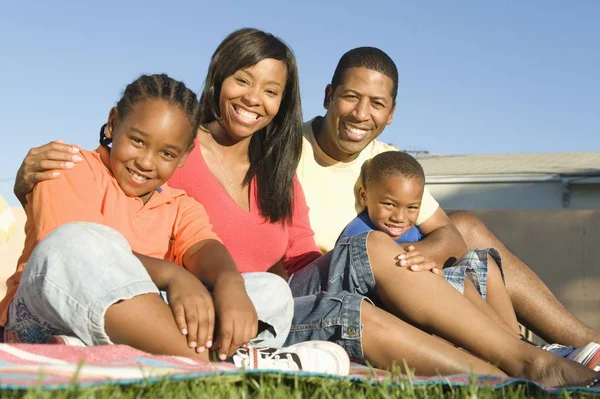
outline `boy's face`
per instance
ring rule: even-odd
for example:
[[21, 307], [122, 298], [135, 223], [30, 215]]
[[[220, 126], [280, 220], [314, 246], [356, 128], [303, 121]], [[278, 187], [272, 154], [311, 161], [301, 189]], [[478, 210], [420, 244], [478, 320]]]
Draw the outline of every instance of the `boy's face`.
[[146, 100], [137, 103], [124, 118], [120, 118], [114, 107], [111, 111], [105, 133], [107, 137], [113, 140], [110, 155], [110, 164], [111, 170], [121, 188], [127, 195], [139, 197], [146, 203], [151, 196], [154, 190], [164, 184], [171, 176], [177, 167], [183, 166], [190, 149], [191, 126], [184, 112], [178, 108], [162, 100]]
[[396, 239], [415, 225], [419, 212], [424, 189], [424, 185], [414, 178], [410, 179], [400, 175], [394, 176], [384, 176], [377, 181], [371, 182], [368, 187], [361, 187], [359, 193], [360, 201], [362, 205], [367, 207], [367, 211], [370, 219], [377, 229]]
[[395, 105], [392, 95], [393, 81], [385, 74], [363, 67], [356, 67], [345, 70], [341, 83], [334, 89], [329, 84], [326, 89], [324, 105], [327, 110], [323, 127], [324, 151], [331, 157], [340, 161], [350, 160], [357, 156], [365, 147], [382, 133], [386, 126], [392, 122]]

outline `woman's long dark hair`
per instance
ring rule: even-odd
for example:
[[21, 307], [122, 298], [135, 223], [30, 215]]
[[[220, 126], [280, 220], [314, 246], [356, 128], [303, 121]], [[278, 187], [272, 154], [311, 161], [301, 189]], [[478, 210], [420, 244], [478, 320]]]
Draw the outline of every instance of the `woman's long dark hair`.
[[257, 200], [261, 215], [271, 222], [287, 222], [291, 221], [293, 202], [293, 180], [300, 157], [302, 146], [302, 118], [297, 66], [295, 58], [290, 48], [277, 37], [256, 29], [246, 28], [234, 32], [227, 36], [218, 47], [212, 57], [200, 102], [201, 114], [201, 123], [206, 124], [220, 119], [219, 99], [222, 84], [225, 79], [241, 69], [250, 67], [267, 58], [279, 60], [285, 63], [287, 70], [287, 79], [279, 111], [271, 122], [265, 127], [251, 136], [249, 147], [249, 169], [244, 179], [244, 184], [249, 184], [256, 176]]

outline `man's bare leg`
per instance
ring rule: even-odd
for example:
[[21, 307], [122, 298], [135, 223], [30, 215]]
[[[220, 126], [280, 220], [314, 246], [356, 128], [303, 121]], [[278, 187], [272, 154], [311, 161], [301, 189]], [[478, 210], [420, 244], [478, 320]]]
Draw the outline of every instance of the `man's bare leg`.
[[547, 342], [580, 347], [592, 341], [600, 343], [600, 333], [592, 329], [579, 320], [564, 307], [534, 272], [505, 246], [485, 225], [481, 220], [471, 213], [464, 211], [449, 213], [450, 218], [463, 237], [469, 249], [492, 247], [498, 250], [501, 255], [507, 290], [520, 322]]

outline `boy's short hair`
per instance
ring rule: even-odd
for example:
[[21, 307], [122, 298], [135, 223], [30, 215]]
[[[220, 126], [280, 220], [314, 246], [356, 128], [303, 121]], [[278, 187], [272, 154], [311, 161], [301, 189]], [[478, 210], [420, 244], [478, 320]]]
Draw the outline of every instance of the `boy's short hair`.
[[366, 188], [370, 184], [379, 182], [383, 177], [396, 176], [400, 175], [410, 179], [415, 179], [421, 184], [425, 185], [425, 175], [422, 167], [417, 160], [406, 152], [396, 151], [388, 151], [377, 155], [365, 164], [363, 172], [363, 184]]

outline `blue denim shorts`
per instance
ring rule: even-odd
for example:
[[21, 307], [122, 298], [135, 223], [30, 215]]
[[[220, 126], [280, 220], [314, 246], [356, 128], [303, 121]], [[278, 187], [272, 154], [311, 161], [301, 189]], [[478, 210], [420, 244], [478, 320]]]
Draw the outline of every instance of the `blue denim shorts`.
[[367, 253], [367, 240], [368, 232], [353, 236], [341, 238], [333, 250], [322, 256], [309, 265], [294, 273], [290, 278], [289, 282], [295, 302], [293, 322], [285, 345], [311, 340], [327, 340], [343, 346], [353, 360], [364, 360], [362, 345], [361, 304], [365, 301], [372, 303], [370, 297], [374, 297], [375, 280], [370, 265]]
[[[362, 342], [361, 306], [363, 301], [373, 304], [379, 303], [375, 290], [375, 280], [368, 257], [367, 246], [368, 231], [354, 236], [340, 238], [334, 249], [292, 275], [289, 282], [295, 302], [292, 326], [285, 345], [289, 345], [309, 340], [325, 340], [334, 342], [345, 348], [351, 358], [357, 361], [364, 361]], [[487, 263], [487, 255], [493, 256], [500, 267], [500, 256], [493, 248], [468, 252], [451, 267], [444, 279], [462, 293], [464, 289], [464, 277], [471, 279], [484, 298], [486, 293]]]

